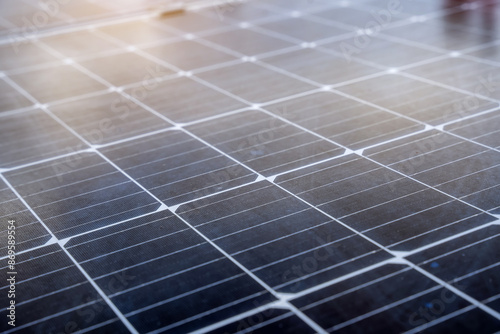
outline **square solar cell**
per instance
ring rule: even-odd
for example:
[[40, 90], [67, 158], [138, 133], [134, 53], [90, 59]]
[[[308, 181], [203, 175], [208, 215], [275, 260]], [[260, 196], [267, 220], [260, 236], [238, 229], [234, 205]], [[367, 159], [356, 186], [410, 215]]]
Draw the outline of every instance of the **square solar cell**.
[[163, 81], [157, 81], [154, 79], [147, 84], [135, 85], [124, 91], [133, 98], [138, 100], [173, 121], [178, 123], [189, 122], [243, 108], [247, 105], [246, 104], [230, 96], [208, 86], [186, 77], [181, 77]]
[[144, 51], [165, 62], [175, 66], [183, 70], [193, 70], [232, 61], [238, 58], [234, 56], [204, 45], [195, 41], [186, 40], [184, 41], [158, 45], [144, 49]]
[[23, 42], [5, 44], [0, 46], [0, 71], [25, 70], [29, 68], [37, 67], [52, 63], [57, 62], [57, 58], [45, 50], [41, 48], [34, 43], [25, 41]]
[[356, 78], [373, 74], [380, 71], [379, 69], [363, 64], [355, 62], [347, 62], [344, 57], [330, 54], [325, 52], [314, 49], [307, 48], [291, 52], [262, 59], [262, 61], [276, 67], [324, 85], [329, 85], [342, 83]]
[[231, 51], [236, 52], [242, 55], [252, 56], [290, 47], [294, 45], [290, 42], [255, 31], [248, 29], [237, 29], [204, 37], [204, 39], [224, 47]]
[[303, 131], [296, 127], [256, 110], [251, 110], [211, 121], [200, 123], [186, 128], [191, 132], [253, 169], [266, 176], [270, 176], [274, 174], [283, 172], [323, 160], [330, 157], [343, 154], [344, 150], [339, 147], [320, 138], [313, 134]]
[[119, 46], [116, 44], [112, 43], [107, 39], [103, 37], [91, 30], [87, 31], [83, 31], [73, 32], [64, 34], [60, 34], [46, 37], [41, 39], [41, 42], [67, 57], [77, 57], [82, 55], [82, 49], [85, 49], [85, 55], [91, 55], [118, 50]]
[[488, 45], [488, 46], [481, 48], [478, 50], [474, 50], [466, 54], [468, 55], [480, 58], [480, 59], [484, 59], [497, 62], [497, 63], [500, 62], [500, 45]]
[[367, 8], [354, 8], [345, 7], [315, 12], [314, 15], [335, 23], [351, 27], [352, 29], [369, 28], [375, 26], [379, 29], [383, 29], [388, 25], [404, 18], [408, 16], [403, 14], [400, 11], [401, 4], [394, 1], [388, 1], [384, 9], [382, 10], [370, 10]]
[[[358, 59], [393, 68], [423, 61], [442, 55], [441, 53], [428, 49], [386, 39], [379, 35], [374, 37], [367, 38], [355, 37], [351, 37], [338, 41], [321, 45], [321, 47], [337, 52], [341, 53], [344, 57], [346, 61], [350, 62], [354, 59]], [[387, 52], [388, 49], [392, 52]]]
[[447, 20], [446, 15], [443, 19], [427, 20], [423, 18], [424, 22], [418, 22], [403, 26], [392, 27], [383, 31], [383, 34], [396, 37], [401, 41], [408, 40], [422, 45], [436, 48], [440, 50], [456, 51], [466, 49], [490, 42], [494, 40], [492, 36], [482, 31], [464, 29], [459, 26], [455, 25], [452, 19]]
[[60, 65], [23, 73], [10, 76], [13, 81], [34, 98], [41, 103], [47, 103], [70, 98], [75, 96], [87, 94], [106, 89], [106, 86], [71, 66], [66, 64], [58, 64]]
[[80, 140], [74, 135], [41, 109], [35, 109], [26, 111], [0, 116], [0, 142], [3, 143], [0, 153], [0, 167], [5, 168], [10, 168], [72, 152], [80, 149], [87, 148], [87, 145]]
[[283, 117], [301, 126], [330, 139], [335, 142], [354, 150], [360, 149], [409, 134], [424, 128], [424, 126], [410, 120], [341, 96], [331, 92], [321, 92], [266, 106], [266, 109], [280, 117]]
[[432, 131], [417, 135], [375, 148], [366, 152], [367, 156], [391, 168], [429, 185], [454, 197], [495, 214], [499, 214], [500, 198], [494, 194], [498, 193], [499, 181], [499, 175], [500, 153], [459, 138], [446, 134]]
[[[80, 61], [80, 64], [87, 69], [94, 73], [99, 73], [99, 76], [110, 83], [115, 86], [121, 86], [141, 82], [155, 78], [159, 78], [176, 73], [173, 70], [132, 52], [128, 52], [95, 58], [90, 60]], [[127, 67], [127, 71], [122, 70], [123, 67]]]
[[[352, 33], [347, 29], [338, 27], [333, 25], [329, 25], [324, 23], [316, 22], [312, 19], [310, 19], [306, 16], [299, 18], [290, 18], [259, 25], [258, 27], [270, 30], [270, 31], [294, 38], [300, 41], [309, 42], [335, 37], [341, 35], [349, 35]], [[302, 28], [296, 29], [297, 24]]]
[[497, 126], [500, 115], [500, 111], [496, 111], [460, 121], [449, 125], [444, 128], [445, 130], [466, 138], [480, 144], [488, 146], [494, 149], [500, 149], [500, 138], [499, 134], [500, 130]]
[[468, 116], [497, 107], [498, 103], [485, 100], [479, 97], [458, 92], [406, 77], [401, 75], [388, 74], [380, 77], [369, 79], [337, 88], [340, 91], [411, 118], [432, 125], [437, 125], [450, 122]]
[[315, 87], [291, 77], [263, 67], [253, 63], [246, 62], [244, 63], [204, 72], [197, 75], [200, 78], [246, 100], [251, 103], [262, 103], [304, 92], [314, 89]]
[[168, 205], [176, 205], [194, 198], [207, 195], [255, 180], [256, 176], [251, 171], [181, 131], [169, 131], [156, 135], [145, 137], [100, 149], [101, 152], [144, 187]]
[[151, 132], [168, 128], [171, 124], [157, 116], [123, 96], [117, 93], [106, 93], [101, 95], [97, 95], [70, 102], [52, 105], [50, 109], [53, 113], [92, 145], [100, 145], [135, 136]]
[[[0, 200], [3, 211], [0, 219], [6, 222], [2, 226], [0, 233], [1, 246], [0, 251], [0, 257], [8, 256], [8, 239], [9, 231], [13, 230], [17, 231], [16, 250], [20, 252], [43, 245], [51, 239], [50, 234], [32, 214], [29, 210], [16, 195], [8, 185], [2, 180], [0, 180]], [[12, 224], [7, 223], [13, 220]]]
[[153, 212], [160, 207], [160, 204], [133, 182], [95, 153], [79, 153], [78, 155], [57, 159], [11, 171], [4, 174], [6, 178], [34, 211], [57, 237], [62, 239], [148, 212]]
[[[434, 62], [429, 64], [414, 67], [406, 71], [407, 72], [444, 84], [471, 92], [477, 96], [481, 96], [498, 99], [500, 96], [500, 89], [497, 83], [499, 79], [498, 73], [500, 68], [496, 66], [461, 58], [454, 58]], [[473, 106], [473, 101], [469, 103]]]
[[20, 92], [19, 90], [8, 83], [0, 77], [0, 112], [10, 111], [34, 105], [33, 102]]

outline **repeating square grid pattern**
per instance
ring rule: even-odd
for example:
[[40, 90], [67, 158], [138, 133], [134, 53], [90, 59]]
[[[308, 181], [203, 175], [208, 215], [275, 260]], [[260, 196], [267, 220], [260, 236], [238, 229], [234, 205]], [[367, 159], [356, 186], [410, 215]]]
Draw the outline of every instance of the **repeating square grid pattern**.
[[[0, 5], [0, 168], [1, 240], [8, 240], [7, 220], [16, 220], [16, 328], [3, 321], [0, 330], [6, 333], [163, 333], [168, 332], [227, 333], [388, 333], [499, 332], [500, 326], [498, 283], [499, 162], [497, 81], [498, 53], [498, 1], [369, 0], [357, 1], [256, 0], [211, 4], [191, 0], [176, 2], [128, 0], [124, 3], [86, 0], [54, 3], [27, 0]], [[7, 272], [9, 259], [5, 241], [0, 248], [0, 270]], [[5, 297], [11, 286], [4, 281], [0, 293]], [[0, 315], [6, 320], [8, 310], [3, 306]]]

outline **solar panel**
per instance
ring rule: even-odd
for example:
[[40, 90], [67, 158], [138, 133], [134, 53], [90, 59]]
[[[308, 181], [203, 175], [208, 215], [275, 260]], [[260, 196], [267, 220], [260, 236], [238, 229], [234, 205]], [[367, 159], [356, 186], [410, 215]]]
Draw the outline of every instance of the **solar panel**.
[[202, 1], [45, 1], [23, 0], [14, 4], [0, 3], [0, 168], [1, 238], [0, 331], [6, 333], [500, 333], [500, 154], [498, 82], [500, 1], [367, 0], [359, 1], [294, 0]]

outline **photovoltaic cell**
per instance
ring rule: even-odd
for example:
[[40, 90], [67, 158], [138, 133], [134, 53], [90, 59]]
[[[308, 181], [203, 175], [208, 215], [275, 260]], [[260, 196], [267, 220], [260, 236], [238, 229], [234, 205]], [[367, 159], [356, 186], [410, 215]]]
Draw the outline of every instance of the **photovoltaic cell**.
[[[3, 144], [2, 151], [0, 155], [1, 162], [0, 167], [5, 168], [22, 165], [40, 160], [57, 156], [63, 154], [70, 153], [88, 147], [81, 141], [48, 115], [38, 108], [20, 113], [3, 116], [0, 126], [0, 140]], [[13, 129], [22, 129], [18, 131], [13, 131]]]
[[490, 45], [492, 46], [488, 46], [478, 49], [480, 50], [475, 50], [467, 54], [469, 55], [477, 57], [484, 59], [498, 62], [500, 59], [498, 51], [500, 47], [500, 46], [496, 45]]
[[[115, 86], [121, 86], [142, 81], [151, 77], [152, 73], [157, 77], [167, 76], [173, 74], [173, 71], [152, 61], [131, 52], [129, 52], [95, 58], [81, 61], [80, 64], [94, 73], [99, 73], [102, 78]], [[122, 70], [123, 67], [128, 67], [127, 71]]]
[[[371, 12], [367, 10], [362, 10], [354, 8], [335, 8], [330, 10], [318, 11], [314, 15], [325, 19], [331, 22], [334, 22], [338, 24], [343, 24], [349, 26], [353, 28], [358, 27], [363, 27], [368, 22], [378, 18], [376, 15], [381, 15], [380, 12], [374, 12], [377, 14], [375, 15]], [[389, 14], [389, 18], [381, 17], [378, 19], [395, 21], [407, 16], [399, 13], [395, 15]], [[386, 6], [389, 7], [389, 3], [386, 3]], [[388, 11], [385, 12], [389, 13]]]
[[494, 213], [498, 213], [499, 201], [498, 196], [490, 196], [498, 191], [498, 166], [500, 157], [499, 152], [487, 148], [440, 132], [432, 132], [414, 136], [367, 151], [367, 156], [396, 170], [406, 174], [417, 180], [482, 209]]
[[99, 53], [103, 53], [111, 51], [119, 50], [119, 47], [108, 40], [91, 31], [80, 31], [78, 32], [74, 32], [46, 37], [41, 39], [43, 43], [49, 46], [58, 52], [68, 57], [73, 57], [80, 56], [83, 55], [81, 51], [84, 47], [86, 56]]
[[45, 64], [57, 62], [57, 58], [30, 41], [25, 43], [19, 43], [5, 44], [0, 47], [0, 71], [12, 71], [40, 66]]
[[452, 59], [442, 60], [410, 69], [408, 72], [438, 82], [461, 89], [468, 91], [477, 95], [493, 98], [499, 98], [500, 94], [498, 86], [495, 84], [498, 80], [497, 74], [495, 66], [477, 62], [467, 59], [462, 59], [454, 58]]
[[[322, 22], [316, 22], [316, 21], [298, 18], [292, 18], [261, 24], [257, 28], [262, 28], [288, 36], [292, 37], [298, 40], [306, 42], [311, 42], [322, 39], [335, 37], [339, 35], [351, 35], [348, 29], [326, 24]], [[302, 29], [295, 29], [297, 23]]]
[[[250, 103], [262, 103], [267, 102], [305, 91], [314, 89], [314, 86], [269, 69], [261, 67], [252, 63], [244, 63], [200, 73], [199, 77], [204, 80], [235, 95], [240, 97]], [[247, 78], [244, 81], [240, 80], [243, 75]]]
[[[341, 56], [332, 55], [318, 50], [308, 49], [299, 50], [263, 59], [264, 62], [285, 70], [291, 73], [296, 74], [323, 85], [329, 85], [336, 84], [356, 78], [372, 74], [378, 72], [377, 69], [366, 65], [354, 62], [347, 64], [345, 58]], [[304, 62], [311, 62], [310, 66], [306, 67], [303, 66]]]
[[[338, 90], [342, 92], [362, 99], [376, 105], [387, 109], [397, 113], [431, 125], [436, 125], [453, 121], [472, 114], [498, 107], [498, 103], [485, 100], [479, 97], [475, 97], [420, 81], [399, 75], [389, 74], [379, 77], [369, 79], [345, 86], [339, 87]], [[472, 100], [474, 104], [468, 104]]]
[[2, 79], [0, 82], [0, 112], [15, 110], [20, 108], [32, 106], [33, 104], [31, 101], [19, 92], [13, 87]]
[[239, 53], [243, 55], [251, 56], [257, 54], [265, 53], [292, 46], [293, 44], [258, 32], [247, 29], [243, 29], [239, 30], [234, 30], [213, 35], [206, 38], [209, 41], [215, 43], [228, 49]]
[[485, 32], [479, 31], [472, 29], [465, 29], [462, 27], [453, 25], [454, 21], [446, 16], [438, 20], [432, 20], [421, 23], [419, 22], [400, 27], [386, 29], [383, 33], [392, 36], [397, 37], [399, 41], [407, 40], [418, 43], [422, 45], [428, 45], [442, 49], [451, 51], [470, 48], [494, 41], [494, 38]]
[[348, 98], [343, 97], [331, 92], [321, 92], [267, 106], [266, 109], [279, 117], [283, 117], [290, 121], [342, 145], [354, 150], [366, 147], [421, 130], [425, 127], [415, 122], [379, 109], [358, 103]]
[[252, 110], [247, 112], [241, 113], [223, 118], [188, 127], [187, 129], [239, 161], [245, 162], [247, 166], [267, 176], [293, 169], [315, 162], [321, 161], [328, 157], [342, 154], [344, 150], [335, 145], [286, 123], [276, 119], [259, 111]]
[[[233, 61], [237, 58], [232, 55], [194, 41], [186, 40], [177, 42], [152, 46], [144, 49], [145, 52], [154, 56], [159, 59], [175, 66], [183, 70], [192, 71], [197, 69]], [[199, 57], [200, 53], [204, 55], [202, 58]]]
[[[133, 98], [152, 108], [169, 119], [177, 123], [190, 122], [231, 111], [244, 108], [246, 105], [242, 102], [205, 85], [186, 77], [169, 80], [161, 81], [156, 78], [151, 78], [146, 85], [140, 84], [129, 88], [126, 92]], [[126, 103], [130, 103], [127, 99], [123, 99]]]
[[[1, 219], [9, 221], [8, 220], [16, 219], [18, 233], [17, 246], [18, 251], [27, 250], [44, 244], [51, 239], [50, 235], [33, 215], [29, 211], [4, 181], [0, 180], [0, 197], [2, 200], [2, 215]], [[1, 256], [3, 257], [8, 255], [8, 224], [3, 224], [0, 233], [0, 237], [2, 241]]]
[[137, 215], [155, 211], [160, 205], [133, 182], [95, 153], [82, 153], [78, 156], [70, 158], [61, 158], [36, 165], [29, 166], [12, 172], [5, 173], [6, 178], [34, 211], [38, 215], [57, 237], [62, 239]]
[[[431, 58], [440, 56], [442, 53], [422, 47], [418, 47], [413, 45], [409, 45], [385, 38], [381, 35], [377, 35], [371, 39], [366, 43], [366, 47], [362, 49], [357, 48], [355, 40], [351, 37], [330, 43], [324, 44], [323, 47], [336, 52], [343, 52], [347, 51], [348, 59], [354, 58], [373, 63], [389, 67], [398, 67], [427, 60]], [[388, 48], [391, 52], [387, 52]]]
[[497, 120], [500, 115], [500, 111], [495, 111], [488, 114], [465, 120], [446, 126], [445, 130], [473, 141], [479, 144], [485, 145], [497, 150], [500, 148], [500, 138], [498, 135], [499, 130], [495, 125]]
[[[59, 64], [52, 67], [21, 73], [10, 76], [13, 81], [32, 96], [40, 103], [47, 103], [70, 98], [76, 95], [81, 95], [95, 92], [99, 90], [103, 90], [106, 86], [83, 73], [68, 65], [63, 64]], [[64, 83], [64, 86], [60, 87], [60, 83]]]
[[101, 152], [135, 180], [168, 205], [174, 205], [239, 185], [255, 180], [256, 175], [249, 170], [181, 131], [169, 131], [164, 133], [135, 140], [103, 148]]
[[100, 145], [105, 144], [151, 132], [165, 129], [173, 126], [169, 122], [151, 113], [144, 108], [117, 93], [105, 93], [98, 95], [94, 95], [74, 101], [51, 105], [50, 110], [59, 118], [72, 129], [76, 131], [82, 138], [92, 145]]

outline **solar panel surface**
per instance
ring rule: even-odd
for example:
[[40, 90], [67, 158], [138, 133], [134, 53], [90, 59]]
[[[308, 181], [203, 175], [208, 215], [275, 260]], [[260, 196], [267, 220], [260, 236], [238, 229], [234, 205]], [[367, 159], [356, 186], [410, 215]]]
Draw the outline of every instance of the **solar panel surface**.
[[[201, 1], [183, 1], [186, 11], [161, 15], [157, 12], [179, 5], [160, 1], [25, 1], [0, 3], [0, 169], [1, 237], [0, 332], [9, 333], [495, 333], [500, 332], [500, 123], [498, 82], [500, 63], [500, 1], [370, 0], [357, 1], [287, 0], [218, 1], [207, 6]], [[15, 264], [8, 248], [15, 239]]]

